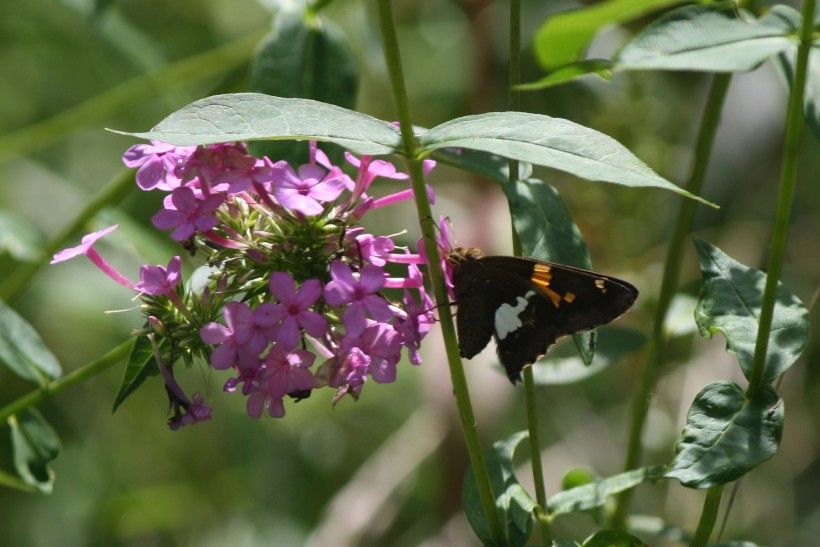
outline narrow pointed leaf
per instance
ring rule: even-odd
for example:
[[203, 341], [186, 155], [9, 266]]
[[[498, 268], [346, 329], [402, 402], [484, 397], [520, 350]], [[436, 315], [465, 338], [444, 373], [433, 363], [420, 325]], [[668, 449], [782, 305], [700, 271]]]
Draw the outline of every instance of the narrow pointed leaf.
[[[494, 443], [493, 448], [486, 453], [486, 463], [490, 477], [492, 489], [509, 545], [513, 547], [525, 545], [532, 532], [534, 502], [526, 491], [520, 484], [514, 474], [512, 460], [515, 449], [528, 435], [525, 430], [514, 434], [504, 440]], [[468, 470], [463, 487], [463, 501], [465, 513], [470, 524], [477, 536], [487, 545], [492, 545], [494, 541], [482, 507], [477, 485], [472, 470]]]
[[0, 487], [6, 487], [25, 492], [31, 493], [39, 491], [37, 488], [30, 485], [22, 480], [17, 476], [1, 471], [0, 472]]
[[585, 59], [559, 68], [551, 72], [546, 76], [530, 83], [518, 85], [516, 88], [522, 91], [531, 91], [544, 89], [563, 84], [576, 79], [589, 75], [596, 75], [603, 79], [609, 80], [612, 75], [613, 65], [612, 61], [605, 59]]
[[123, 378], [113, 404], [112, 413], [116, 411], [119, 406], [149, 377], [159, 373], [154, 357], [150, 341], [147, 336], [140, 336], [135, 339], [134, 344], [129, 355]]
[[581, 547], [649, 547], [642, 540], [626, 532], [618, 530], [602, 530], [595, 533], [586, 539]]
[[708, 204], [713, 205], [671, 183], [656, 173], [617, 141], [599, 132], [567, 120], [536, 114], [520, 112], [493, 112], [484, 114], [457, 118], [433, 128], [420, 136], [421, 153], [425, 154], [437, 149], [448, 147], [460, 147], [481, 150], [509, 158], [554, 168], [590, 180], [607, 182], [634, 187], [652, 187], [666, 189]]
[[53, 429], [36, 409], [29, 408], [8, 419], [11, 431], [14, 465], [21, 478], [27, 483], [43, 493], [50, 493], [53, 487], [54, 475], [48, 464], [58, 456], [61, 449], [59, 439]]
[[606, 503], [607, 497], [632, 488], [643, 482], [657, 479], [661, 469], [657, 467], [644, 467], [616, 475], [588, 484], [557, 493], [547, 501], [547, 510], [550, 515], [556, 515], [584, 511], [602, 506]]
[[33, 327], [0, 299], [0, 361], [20, 377], [41, 384], [44, 380], [58, 378], [62, 373], [61, 367], [56, 357], [47, 347]]
[[[820, 44], [815, 43], [810, 53], [807, 70], [804, 97], [804, 116], [807, 123], [814, 133], [816, 137], [820, 138]], [[781, 70], [788, 84], [791, 85], [794, 73], [797, 47], [793, 47], [779, 56], [777, 65]]]
[[734, 2], [727, 1], [713, 4], [684, 6], [665, 15], [646, 27], [614, 56], [614, 60], [618, 69], [640, 69], [685, 70], [724, 72], [746, 71], [754, 69], [769, 58], [792, 47], [800, 24], [800, 16], [795, 10], [786, 6], [778, 5], [758, 21], [747, 14], [740, 14], [736, 9]]
[[399, 132], [394, 126], [376, 118], [337, 106], [308, 99], [275, 97], [257, 93], [238, 93], [213, 96], [196, 101], [168, 116], [148, 132], [136, 133], [120, 132], [140, 138], [157, 140], [177, 145], [196, 145], [235, 141], [279, 140], [314, 140], [339, 144], [355, 153], [377, 155], [397, 152], [401, 148]]
[[732, 382], [720, 381], [709, 385], [697, 395], [689, 411], [686, 424], [678, 442], [676, 455], [664, 477], [677, 479], [686, 487], [704, 489], [734, 481], [775, 454], [781, 438], [784, 418], [784, 406], [782, 401], [770, 386], [763, 386], [751, 401], [747, 397], [743, 390]]
[[[766, 274], [739, 263], [714, 246], [701, 239], [695, 239], [703, 277], [701, 292], [695, 312], [695, 318], [701, 335], [707, 339], [719, 332], [725, 336], [728, 351], [735, 354], [746, 377], [750, 376], [758, 331]], [[771, 382], [788, 369], [802, 353], [808, 341], [810, 322], [808, 312], [799, 299], [778, 282], [774, 312], [767, 351], [764, 381]]]

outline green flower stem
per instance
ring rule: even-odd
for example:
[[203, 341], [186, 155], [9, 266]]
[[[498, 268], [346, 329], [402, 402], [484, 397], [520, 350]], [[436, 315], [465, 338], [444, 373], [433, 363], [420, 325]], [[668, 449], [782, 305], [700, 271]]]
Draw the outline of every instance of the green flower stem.
[[779, 193], [767, 271], [767, 278], [764, 291], [752, 369], [747, 392], [750, 397], [754, 396], [763, 384], [764, 372], [777, 286], [781, 273], [795, 191], [797, 160], [800, 132], [803, 121], [803, 102], [808, 60], [812, 42], [813, 23], [815, 8], [815, 0], [805, 0], [802, 9], [801, 39], [797, 53], [797, 62], [788, 102], [783, 157], [779, 187]]
[[89, 202], [81, 212], [65, 227], [49, 241], [38, 260], [19, 267], [0, 284], [0, 299], [10, 301], [24, 288], [35, 274], [50, 261], [52, 257], [57, 251], [66, 246], [69, 241], [79, 233], [88, 222], [102, 209], [120, 202], [132, 188], [134, 179], [132, 170], [123, 169], [113, 178], [93, 200]]
[[0, 409], [0, 422], [6, 421], [10, 417], [40, 402], [45, 399], [98, 374], [124, 359], [129, 353], [134, 342], [130, 338], [99, 358], [73, 371], [67, 375], [47, 385], [33, 391], [19, 398]]
[[[696, 204], [695, 200], [682, 200], [666, 257], [660, 291], [653, 319], [653, 327], [646, 359], [639, 386], [633, 405], [626, 460], [624, 467], [625, 471], [637, 468], [641, 463], [643, 452], [642, 438], [653, 391], [662, 365], [665, 336], [665, 321], [673, 297], [677, 289], [682, 261], [688, 236], [693, 222]], [[700, 195], [720, 119], [720, 115], [731, 78], [731, 74], [720, 74], [713, 77], [697, 138], [693, 168], [686, 187], [689, 192]], [[616, 528], [624, 528], [632, 494], [631, 488], [618, 495], [616, 508], [613, 514], [611, 525]]]
[[226, 71], [246, 61], [265, 32], [255, 32], [232, 42], [161, 68], [153, 72], [136, 77], [106, 92], [93, 97], [54, 116], [12, 133], [0, 136], [0, 164], [17, 156], [43, 148], [58, 141], [79, 128], [105, 119], [125, 106], [157, 94], [159, 90], [204, 79]]
[[703, 508], [700, 520], [693, 539], [690, 544], [690, 547], [703, 547], [707, 545], [717, 519], [723, 488], [722, 484], [721, 486], [712, 487], [707, 490]]
[[436, 228], [424, 183], [421, 160], [416, 157], [418, 147], [413, 131], [398, 44], [390, 0], [378, 0], [379, 17], [386, 62], [388, 69], [410, 176], [421, 230], [428, 259], [428, 269], [437, 305], [445, 308], [439, 315], [453, 389], [469, 457], [490, 531], [497, 545], [507, 545], [497, 510], [483, 453], [464, 371], [459, 352], [452, 316], [446, 308], [449, 300], [435, 235]]

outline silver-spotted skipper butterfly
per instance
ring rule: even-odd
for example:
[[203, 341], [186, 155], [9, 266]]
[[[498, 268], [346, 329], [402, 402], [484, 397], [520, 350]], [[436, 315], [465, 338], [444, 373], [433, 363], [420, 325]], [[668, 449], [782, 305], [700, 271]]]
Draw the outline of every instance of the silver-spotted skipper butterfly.
[[480, 250], [456, 248], [446, 258], [453, 268], [452, 277], [457, 307], [457, 329], [461, 356], [468, 359], [479, 353], [488, 343], [491, 337], [495, 337], [499, 358], [513, 384], [520, 380], [520, 373], [524, 366], [536, 361], [558, 337], [598, 327], [614, 320], [631, 307], [638, 295], [637, 289], [627, 282], [591, 271], [529, 258], [510, 256], [484, 256]]

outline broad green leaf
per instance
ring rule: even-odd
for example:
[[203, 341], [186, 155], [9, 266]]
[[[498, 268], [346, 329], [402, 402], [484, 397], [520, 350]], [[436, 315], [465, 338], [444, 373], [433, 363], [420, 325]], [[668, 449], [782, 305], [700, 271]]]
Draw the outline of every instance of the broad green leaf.
[[550, 352], [546, 358], [537, 362], [533, 369], [534, 382], [538, 385], [558, 385], [579, 382], [596, 374], [642, 347], [646, 341], [646, 337], [641, 332], [631, 329], [610, 326], [598, 329], [595, 355], [591, 365], [586, 365], [568, 344], [560, 345]]
[[[701, 239], [695, 239], [703, 277], [701, 292], [695, 312], [695, 318], [701, 335], [708, 339], [718, 332], [725, 336], [728, 351], [736, 355], [746, 377], [750, 377], [759, 324], [759, 319], [766, 278], [766, 274], [739, 263], [714, 246]], [[799, 299], [778, 282], [774, 311], [767, 350], [764, 382], [771, 382], [788, 369], [802, 353], [808, 341], [810, 324], [809, 313]]]
[[572, 63], [581, 57], [592, 39], [599, 30], [609, 25], [629, 21], [665, 7], [681, 3], [686, 0], [607, 0], [584, 8], [560, 13], [549, 17], [536, 33], [534, 41], [534, 48], [538, 61], [544, 68], [549, 69]]
[[610, 79], [612, 75], [613, 63], [607, 59], [586, 59], [557, 69], [551, 72], [546, 76], [533, 82], [516, 86], [518, 90], [527, 91], [540, 90], [563, 84], [587, 75], [596, 75], [604, 79]]
[[47, 379], [54, 379], [59, 377], [63, 372], [57, 359], [47, 347], [33, 327], [0, 299], [0, 361], [19, 376], [27, 380], [41, 384]]
[[[514, 434], [504, 440], [494, 443], [493, 448], [486, 453], [486, 462], [496, 503], [502, 523], [506, 530], [507, 539], [510, 546], [524, 546], [532, 533], [534, 502], [526, 491], [519, 483], [514, 474], [512, 460], [515, 449], [529, 435], [525, 430]], [[493, 539], [481, 503], [477, 485], [472, 470], [468, 468], [463, 489], [463, 501], [465, 513], [470, 524], [477, 536], [487, 544], [493, 544]]]
[[159, 373], [154, 357], [150, 341], [147, 336], [140, 336], [135, 339], [134, 344], [129, 355], [123, 378], [113, 404], [112, 413], [149, 377]]
[[[815, 43], [810, 53], [807, 70], [804, 99], [804, 116], [807, 123], [818, 138], [820, 138], [820, 44]], [[792, 84], [796, 58], [796, 46], [778, 56], [778, 61], [777, 65], [781, 70], [788, 84]]]
[[[316, 100], [346, 108], [354, 108], [356, 103], [358, 76], [355, 59], [341, 31], [330, 21], [316, 17], [308, 17], [298, 12], [283, 12], [278, 15], [273, 29], [260, 45], [251, 64], [251, 87], [253, 91], [281, 97], [297, 97]], [[295, 164], [306, 163], [308, 158], [307, 147], [304, 143], [284, 142], [253, 142], [251, 149], [256, 155], [287, 160]]]
[[16, 260], [23, 262], [34, 262], [42, 256], [42, 245], [43, 241], [41, 235], [27, 219], [11, 211], [5, 210], [0, 210], [0, 254], [7, 253]]
[[734, 2], [720, 2], [715, 4], [685, 6], [663, 16], [646, 27], [615, 55], [614, 60], [619, 70], [628, 69], [693, 70], [698, 71], [731, 72], [752, 70], [769, 58], [790, 48], [795, 42], [794, 36], [799, 26], [800, 16], [795, 10], [786, 6], [778, 5], [758, 21], [737, 11]]
[[336, 143], [355, 153], [377, 155], [394, 153], [401, 148], [399, 132], [393, 125], [364, 114], [336, 106], [308, 99], [275, 97], [257, 93], [238, 93], [212, 96], [193, 102], [165, 118], [149, 132], [135, 133], [119, 132], [140, 138], [157, 140], [176, 145], [196, 145], [235, 141], [284, 140], [313, 140]]
[[445, 147], [461, 147], [480, 150], [509, 158], [549, 167], [570, 173], [582, 178], [636, 187], [654, 187], [669, 190], [711, 205], [706, 201], [683, 190], [656, 173], [617, 141], [599, 132], [567, 120], [536, 114], [520, 112], [493, 112], [458, 118], [432, 128], [420, 137], [421, 154]]
[[595, 533], [586, 539], [581, 547], [649, 547], [642, 540], [626, 532], [618, 530], [602, 530]]
[[8, 421], [10, 425], [14, 464], [19, 475], [25, 482], [43, 493], [50, 493], [53, 487], [54, 475], [48, 464], [58, 456], [61, 449], [59, 439], [53, 429], [36, 409], [29, 408], [14, 416], [10, 417]]
[[696, 397], [688, 413], [687, 421], [677, 445], [676, 455], [665, 473], [664, 477], [677, 479], [686, 487], [704, 489], [734, 481], [756, 466], [773, 456], [779, 445], [783, 429], [784, 407], [782, 400], [770, 386], [764, 385], [751, 401], [747, 398], [743, 390], [736, 384], [722, 380], [706, 386]]
[[659, 467], [644, 467], [616, 475], [588, 484], [560, 492], [552, 496], [547, 502], [547, 510], [550, 515], [556, 515], [584, 511], [602, 506], [606, 503], [607, 497], [629, 489], [643, 482], [656, 479], [660, 471]]

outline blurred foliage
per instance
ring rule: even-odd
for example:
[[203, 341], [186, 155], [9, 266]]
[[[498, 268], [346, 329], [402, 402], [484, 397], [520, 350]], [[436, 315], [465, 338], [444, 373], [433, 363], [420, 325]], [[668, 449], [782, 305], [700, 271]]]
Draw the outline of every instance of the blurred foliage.
[[[403, 362], [395, 385], [368, 385], [360, 402], [345, 401], [333, 410], [322, 396], [289, 405], [285, 420], [250, 420], [239, 399], [220, 392], [226, 377], [202, 367], [180, 376], [184, 385], [207, 392], [216, 412], [213, 421], [176, 432], [169, 432], [162, 384], [152, 378], [112, 416], [111, 408], [124, 368], [119, 366], [40, 405], [40, 410], [61, 438], [62, 452], [49, 466], [56, 478], [50, 497], [0, 488], [4, 545], [474, 545], [459, 499], [465, 459], [439, 339], [432, 335], [426, 343], [424, 364], [416, 369]], [[0, 138], [48, 119], [137, 77], [271, 27], [269, 4], [248, 0], [0, 1]], [[752, 538], [765, 545], [811, 545], [820, 530], [820, 383], [816, 301], [820, 264], [816, 238], [820, 230], [820, 187], [812, 180], [820, 168], [817, 138], [805, 130], [783, 283], [810, 308], [815, 331], [802, 358], [790, 369], [778, 391], [788, 409], [780, 452], [743, 482], [724, 538]], [[249, 57], [242, 67], [200, 78], [158, 83], [151, 92], [37, 150], [0, 165], [0, 212], [24, 218], [30, 234], [54, 235], [121, 167], [119, 156], [134, 140], [103, 131], [104, 127], [143, 131], [182, 105], [215, 91], [249, 91]], [[460, 115], [506, 108], [506, 2], [428, 0], [395, 2], [414, 123], [428, 127]], [[700, 207], [695, 232], [753, 268], [765, 263], [779, 165], [785, 100], [784, 85], [769, 63], [732, 81], [704, 196], [722, 206], [718, 211]], [[610, 81], [579, 81], [524, 95], [522, 109], [567, 118], [613, 136], [665, 177], [680, 183], [689, 171], [696, 122], [701, 111], [706, 78], [695, 73], [616, 73]], [[672, 216], [680, 198], [667, 192], [591, 184], [539, 167], [534, 175], [559, 189], [589, 248], [596, 269], [631, 280], [642, 292], [636, 309], [617, 324], [647, 332]], [[566, 470], [584, 465], [601, 477], [616, 474], [622, 465], [628, 413], [643, 355], [638, 351], [578, 384], [539, 387], [547, 487], [554, 495]], [[43, 271], [11, 305], [34, 326], [68, 372], [119, 344], [140, 322], [136, 312], [103, 313], [131, 307], [129, 292], [102, 279], [86, 263], [76, 262]], [[689, 403], [705, 384], [741, 376], [721, 340], [704, 341], [685, 329], [667, 345], [667, 369], [659, 384], [646, 436], [648, 464], [669, 461]], [[439, 195], [436, 211], [451, 217], [457, 242], [499, 254], [511, 251], [507, 203], [498, 185], [441, 165], [431, 180]], [[357, 110], [389, 120], [394, 118], [372, 2], [336, 1], [323, 12], [345, 35], [360, 69]], [[521, 391], [510, 387], [488, 351], [467, 364], [481, 429], [488, 441], [508, 437], [526, 423]], [[149, 218], [159, 206], [156, 195], [133, 191], [118, 210], [104, 213], [129, 225], [100, 248], [117, 267], [133, 274], [166, 240], [151, 233]], [[662, 516], [670, 526], [692, 530], [701, 509], [702, 495], [671, 483], [640, 486], [634, 510]], [[550, 12], [577, 6], [564, 2], [524, 2], [523, 28], [526, 45]], [[416, 242], [415, 214], [409, 205], [404, 212], [373, 213], [373, 222], [386, 233], [407, 228], [406, 242]], [[590, 56], [609, 57], [636, 28], [608, 28], [591, 43]], [[556, 521], [556, 536], [572, 532], [580, 540], [595, 529], [589, 516], [571, 514]], [[682, 277], [682, 291], [695, 296], [701, 281], [693, 246], [689, 248]], [[11, 401], [32, 386], [0, 369], [0, 402]], [[522, 82], [543, 76], [529, 48], [523, 53]], [[0, 469], [13, 470], [10, 433], [0, 436]], [[19, 255], [0, 254], [0, 279], [19, 266]], [[657, 536], [652, 545], [675, 544]], [[517, 472], [526, 485], [528, 472]]]

